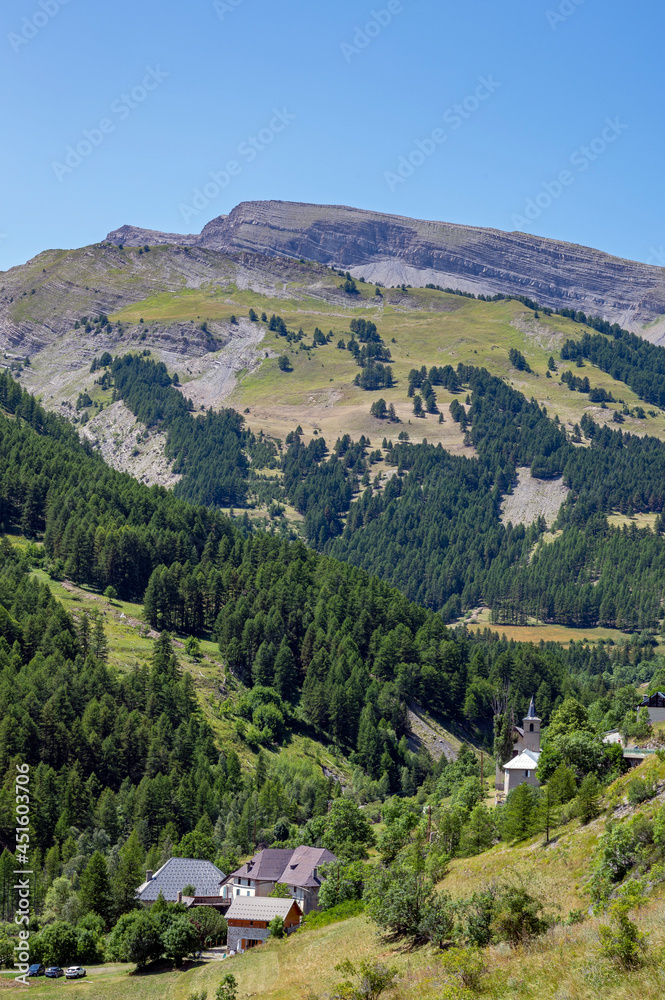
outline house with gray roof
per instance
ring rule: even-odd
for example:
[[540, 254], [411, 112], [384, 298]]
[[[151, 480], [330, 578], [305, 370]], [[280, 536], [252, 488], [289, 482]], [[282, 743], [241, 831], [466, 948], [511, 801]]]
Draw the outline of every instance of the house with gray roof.
[[318, 894], [322, 881], [320, 865], [338, 862], [336, 856], [326, 849], [301, 845], [294, 849], [266, 849], [261, 851], [234, 873], [230, 874], [221, 885], [221, 895], [234, 900], [238, 898], [268, 897], [278, 883], [288, 886], [292, 899], [296, 900], [305, 915], [318, 907]]
[[196, 896], [219, 897], [219, 885], [227, 876], [210, 861], [186, 858], [171, 858], [156, 872], [146, 871], [146, 880], [137, 891], [137, 899], [144, 905], [149, 906], [157, 900], [160, 890], [166, 902], [175, 902], [182, 898], [182, 890], [188, 886], [194, 886]]
[[521, 754], [513, 758], [504, 765], [504, 793], [507, 797], [509, 792], [520, 784], [528, 784], [534, 787], [539, 787], [539, 782], [536, 776], [536, 770], [540, 754], [541, 753], [525, 749]]
[[636, 709], [638, 713], [645, 707], [648, 712], [650, 723], [665, 721], [665, 695], [661, 691], [654, 694], [645, 696]]
[[291, 933], [299, 927], [302, 917], [302, 910], [294, 899], [254, 896], [236, 896], [233, 900], [226, 914], [228, 927], [227, 936], [227, 945], [231, 951], [243, 952], [262, 943], [269, 938], [269, 924], [276, 917], [281, 917], [287, 934]]

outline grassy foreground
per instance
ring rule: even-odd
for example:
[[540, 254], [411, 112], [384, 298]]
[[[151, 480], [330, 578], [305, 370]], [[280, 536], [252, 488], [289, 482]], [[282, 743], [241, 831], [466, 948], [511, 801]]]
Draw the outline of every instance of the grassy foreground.
[[[541, 835], [515, 845], [501, 844], [475, 858], [455, 859], [441, 886], [455, 898], [467, 896], [496, 878], [520, 879], [562, 920], [540, 938], [514, 950], [503, 944], [484, 951], [487, 970], [480, 994], [465, 992], [457, 979], [445, 968], [445, 955], [430, 946], [412, 949], [381, 937], [372, 922], [361, 916], [313, 930], [304, 930], [283, 941], [275, 941], [230, 960], [193, 963], [176, 972], [165, 967], [139, 976], [127, 964], [90, 968], [88, 979], [80, 982], [34, 980], [29, 989], [34, 997], [51, 996], [54, 990], [76, 991], [92, 1000], [188, 1000], [191, 994], [206, 989], [211, 1000], [223, 975], [232, 971], [238, 982], [239, 998], [261, 997], [265, 1000], [309, 1000], [326, 996], [341, 977], [334, 967], [344, 960], [375, 960], [397, 967], [400, 981], [393, 996], [402, 1000], [459, 1000], [477, 995], [498, 1000], [658, 1000], [665, 994], [665, 898], [662, 884], [653, 891], [648, 905], [637, 915], [637, 924], [648, 936], [648, 949], [643, 966], [627, 972], [600, 955], [599, 928], [606, 918], [587, 916], [582, 923], [565, 924], [570, 909], [587, 913], [590, 903], [585, 887], [598, 838], [604, 831], [607, 818], [623, 818], [634, 810], [627, 805], [626, 792], [635, 771], [613, 782], [603, 798], [604, 813], [585, 827], [574, 821], [554, 831], [552, 842], [546, 846]], [[648, 815], [664, 798], [665, 765], [653, 756], [640, 767], [638, 774], [656, 777], [661, 790], [657, 798], [635, 808]], [[0, 991], [17, 989], [10, 976], [1, 976]]]
[[[30, 988], [31, 997], [53, 996], [53, 991], [75, 991], [92, 1000], [186, 1000], [192, 992], [207, 989], [210, 1000], [224, 974], [232, 970], [239, 984], [239, 998], [260, 997], [264, 1000], [305, 1000], [316, 995], [325, 995], [340, 977], [333, 967], [347, 957], [356, 962], [364, 958], [376, 959], [399, 968], [399, 986], [394, 996], [409, 1000], [471, 997], [445, 969], [439, 953], [430, 947], [413, 950], [392, 946], [378, 938], [371, 924], [362, 916], [318, 930], [299, 932], [286, 941], [271, 943], [230, 961], [198, 964], [182, 971], [132, 975], [130, 967], [115, 965], [89, 971], [89, 979], [72, 983], [38, 980]], [[657, 900], [639, 916], [640, 927], [649, 933], [649, 955], [643, 968], [626, 973], [599, 955], [598, 919], [591, 919], [573, 927], [557, 926], [527, 947], [511, 950], [506, 946], [488, 949], [487, 958], [488, 971], [481, 996], [511, 1000], [529, 999], [567, 1000], [660, 1000], [665, 989], [665, 930], [662, 901]], [[15, 990], [17, 986], [3, 978], [0, 989]]]

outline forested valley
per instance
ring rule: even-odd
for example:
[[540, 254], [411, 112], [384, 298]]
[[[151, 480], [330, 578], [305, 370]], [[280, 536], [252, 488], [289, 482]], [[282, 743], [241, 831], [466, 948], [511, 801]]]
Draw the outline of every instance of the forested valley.
[[[170, 454], [184, 472], [179, 491], [147, 486], [110, 468], [64, 419], [50, 415], [6, 373], [0, 374], [0, 518], [4, 532], [23, 534], [28, 544], [2, 543], [0, 582], [0, 772], [2, 776], [0, 905], [6, 918], [14, 907], [12, 785], [17, 760], [31, 766], [32, 793], [41, 805], [35, 819], [32, 890], [41, 930], [34, 954], [55, 948], [56, 931], [85, 962], [129, 953], [119, 937], [132, 925], [133, 894], [145, 868], [156, 869], [171, 856], [207, 858], [229, 872], [256, 846], [325, 845], [342, 860], [341, 881], [355, 899], [370, 877], [355, 866], [375, 840], [369, 821], [380, 805], [388, 828], [378, 846], [385, 869], [398, 878], [425, 803], [433, 804], [440, 834], [432, 877], [451, 855], [483, 851], [496, 835], [509, 839], [541, 823], [541, 801], [511, 798], [498, 830], [487, 817], [478, 759], [465, 746], [454, 763], [413, 748], [408, 712], [419, 705], [501, 758], [510, 721], [523, 717], [534, 694], [543, 723], [578, 704], [588, 736], [562, 751], [564, 794], [576, 804], [576, 760], [604, 781], [618, 773], [618, 757], [601, 748], [596, 733], [612, 728], [638, 732], [636, 684], [663, 685], [665, 667], [655, 650], [660, 614], [662, 531], [611, 529], [604, 512], [615, 507], [661, 511], [663, 498], [651, 486], [664, 446], [584, 422], [589, 448], [575, 448], [542, 409], [481, 369], [461, 366], [441, 376], [470, 398], [460, 411], [475, 456], [454, 458], [441, 448], [386, 440], [380, 451], [398, 472], [387, 482], [369, 480], [371, 442], [340, 439], [330, 451], [320, 438], [305, 446], [297, 430], [280, 446], [246, 432], [237, 413], [194, 415], [163, 366], [135, 355], [101, 367], [112, 372], [113, 388], [148, 426], [161, 423], [168, 429]], [[159, 631], [150, 660], [120, 672], [111, 666], [103, 617], [86, 613], [69, 615], [33, 570], [143, 603], [146, 620]], [[636, 634], [622, 643], [521, 644], [445, 624], [465, 603], [487, 599], [498, 621], [534, 612], [553, 620], [614, 620]], [[311, 546], [280, 533], [257, 530], [246, 515], [226, 517], [209, 498], [225, 489], [251, 489], [253, 461], [262, 469], [280, 465], [284, 493], [303, 513]], [[541, 476], [566, 476], [574, 492], [561, 513], [562, 535], [545, 547], [537, 547], [546, 526], [503, 526], [498, 505], [523, 465]], [[170, 634], [213, 637], [233, 691], [201, 705], [191, 673], [178, 663]], [[297, 735], [331, 746], [349, 768], [346, 788], [312, 759], [280, 755]], [[216, 718], [233, 722], [234, 742], [220, 747], [213, 726]], [[253, 754], [253, 769], [243, 767], [236, 748]], [[0, 949], [11, 950], [11, 938], [0, 934]], [[207, 444], [220, 461], [206, 462]]]

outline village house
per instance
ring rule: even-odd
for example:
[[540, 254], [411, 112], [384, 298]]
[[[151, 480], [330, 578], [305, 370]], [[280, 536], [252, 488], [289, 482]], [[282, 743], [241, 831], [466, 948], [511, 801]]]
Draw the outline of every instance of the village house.
[[239, 896], [234, 898], [226, 914], [228, 927], [227, 938], [227, 945], [230, 951], [241, 953], [266, 941], [270, 935], [269, 924], [276, 917], [281, 917], [287, 934], [291, 933], [299, 927], [303, 914], [297, 902], [293, 899], [256, 896]]
[[540, 732], [541, 720], [536, 713], [534, 697], [532, 697], [527, 715], [523, 720], [523, 727], [515, 726], [513, 730], [514, 736], [513, 757], [503, 766], [503, 790], [506, 797], [513, 788], [521, 784], [528, 784], [534, 787], [539, 787], [539, 782], [536, 776], [536, 770], [540, 754]]
[[286, 885], [291, 895], [305, 915], [318, 907], [318, 895], [322, 880], [319, 871], [320, 865], [338, 862], [336, 856], [326, 849], [301, 846], [294, 849], [263, 849], [235, 872], [230, 874], [221, 884], [221, 893], [226, 899], [268, 897], [278, 883]]
[[184, 887], [194, 886], [196, 897], [219, 897], [219, 885], [227, 876], [210, 861], [185, 858], [170, 858], [156, 873], [150, 870], [146, 871], [146, 880], [137, 891], [137, 900], [145, 906], [151, 906], [157, 899], [160, 892], [167, 902], [181, 901]]
[[642, 701], [637, 707], [636, 711], [639, 713], [643, 708], [647, 709], [649, 716], [649, 721], [652, 723], [665, 721], [665, 694], [658, 692], [652, 695], [644, 697]]

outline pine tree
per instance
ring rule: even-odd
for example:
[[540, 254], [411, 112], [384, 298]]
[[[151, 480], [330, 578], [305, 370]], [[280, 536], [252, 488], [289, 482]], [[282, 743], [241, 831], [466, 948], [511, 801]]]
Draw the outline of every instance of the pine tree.
[[108, 644], [101, 617], [97, 617], [94, 627], [92, 636], [91, 647], [94, 657], [102, 662], [107, 662], [108, 658]]
[[136, 891], [143, 881], [142, 872], [143, 851], [141, 847], [136, 829], [134, 829], [126, 842], [120, 850], [117, 870], [113, 878], [112, 884], [116, 910], [118, 915], [129, 911], [135, 907]]
[[283, 699], [287, 701], [293, 701], [297, 698], [298, 688], [297, 666], [296, 662], [286, 637], [283, 637], [275, 661], [275, 686]]
[[113, 910], [113, 895], [106, 860], [102, 852], [96, 851], [92, 856], [80, 879], [80, 887], [79, 894], [84, 914], [91, 911], [100, 915], [107, 926], [110, 924]]

